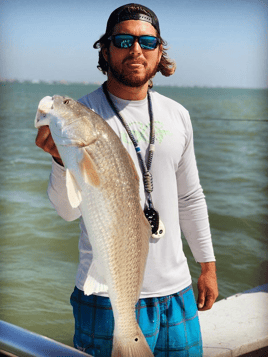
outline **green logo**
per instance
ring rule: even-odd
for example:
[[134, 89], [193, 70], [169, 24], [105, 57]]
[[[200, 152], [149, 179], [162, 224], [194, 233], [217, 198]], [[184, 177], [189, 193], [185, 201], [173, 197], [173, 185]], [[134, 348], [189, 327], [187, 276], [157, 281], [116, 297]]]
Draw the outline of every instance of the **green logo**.
[[[128, 124], [137, 142], [142, 142], [140, 141], [149, 142], [150, 129], [150, 124], [144, 124], [140, 122], [133, 122]], [[166, 136], [170, 136], [173, 135], [169, 130], [165, 130], [164, 128], [164, 124], [162, 122], [158, 121], [156, 122], [155, 123], [155, 138], [158, 143], [161, 144], [163, 140]], [[124, 131], [125, 132], [121, 132], [122, 141], [127, 144], [131, 143], [131, 141], [127, 133]], [[139, 128], [137, 129], [132, 128], [134, 124], [135, 126]]]

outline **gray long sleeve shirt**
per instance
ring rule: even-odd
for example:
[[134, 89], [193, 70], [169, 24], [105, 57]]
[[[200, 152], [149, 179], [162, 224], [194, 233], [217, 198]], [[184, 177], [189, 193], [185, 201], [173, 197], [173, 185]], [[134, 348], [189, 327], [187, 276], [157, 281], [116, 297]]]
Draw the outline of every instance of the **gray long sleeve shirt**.
[[[151, 90], [151, 94], [156, 136], [155, 151], [151, 171], [154, 182], [154, 189], [152, 194], [154, 206], [158, 212], [165, 226], [166, 232], [164, 237], [159, 239], [151, 238], [141, 297], [163, 296], [177, 292], [191, 284], [191, 278], [186, 258], [183, 252], [183, 247], [181, 237], [181, 229], [197, 262], [207, 262], [215, 260], [212, 244], [206, 203], [202, 188], [200, 184], [194, 151], [192, 127], [188, 111], [178, 103]], [[110, 107], [101, 88], [83, 97], [79, 101], [99, 114], [114, 130], [133, 159], [140, 178], [140, 195], [142, 208], [145, 204], [145, 198], [142, 175], [135, 149], [125, 129]], [[149, 141], [150, 124], [147, 99], [136, 101], [127, 101], [111, 95], [116, 106], [129, 125], [131, 130], [139, 144], [143, 157], [147, 157]], [[81, 216], [79, 208], [74, 209], [70, 206], [67, 195], [65, 183], [65, 169], [53, 161], [48, 190], [48, 194], [51, 202], [61, 217], [68, 221], [76, 219]], [[79, 244], [80, 258], [76, 280], [76, 286], [82, 291], [92, 259], [92, 251], [90, 243], [82, 217], [80, 223], [81, 232]]]

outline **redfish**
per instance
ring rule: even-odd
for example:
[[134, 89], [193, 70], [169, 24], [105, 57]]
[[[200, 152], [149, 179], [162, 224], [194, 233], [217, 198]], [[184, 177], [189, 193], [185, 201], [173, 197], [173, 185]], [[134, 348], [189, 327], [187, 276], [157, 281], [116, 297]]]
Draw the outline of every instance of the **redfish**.
[[111, 301], [115, 323], [114, 330], [112, 356], [121, 357], [154, 357], [136, 320], [135, 307], [140, 295], [149, 247], [149, 239], [151, 235], [151, 227], [145, 216], [140, 203], [139, 188], [139, 179], [133, 161], [116, 134], [104, 120], [94, 112], [73, 99], [56, 95], [52, 97], [45, 97], [40, 101], [35, 120], [36, 129], [44, 125], [49, 125], [51, 133], [60, 155], [66, 169], [66, 182], [68, 197], [72, 207], [79, 207], [86, 227], [93, 252], [93, 261], [89, 269], [87, 278], [84, 285], [84, 291], [86, 295], [102, 292], [107, 292]]

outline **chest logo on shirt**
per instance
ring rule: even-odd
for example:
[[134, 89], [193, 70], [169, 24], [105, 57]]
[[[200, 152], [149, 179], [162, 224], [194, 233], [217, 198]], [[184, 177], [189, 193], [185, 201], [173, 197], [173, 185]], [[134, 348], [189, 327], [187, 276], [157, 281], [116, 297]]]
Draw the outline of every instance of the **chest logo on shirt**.
[[[141, 122], [132, 122], [128, 124], [137, 142], [149, 142], [149, 140], [150, 124], [145, 124]], [[158, 143], [161, 144], [163, 140], [166, 136], [171, 136], [174, 134], [168, 130], [165, 129], [163, 123], [159, 121], [155, 121], [155, 138]], [[121, 138], [123, 142], [130, 145], [131, 141], [128, 135], [125, 131], [120, 132]]]

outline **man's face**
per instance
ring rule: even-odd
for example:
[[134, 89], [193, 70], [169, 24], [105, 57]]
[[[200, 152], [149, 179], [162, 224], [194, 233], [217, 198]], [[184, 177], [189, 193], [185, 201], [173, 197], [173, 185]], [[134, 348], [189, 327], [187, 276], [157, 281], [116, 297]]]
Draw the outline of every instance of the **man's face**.
[[[112, 42], [111, 43], [109, 49], [104, 52], [104, 55], [107, 60], [109, 65], [108, 76], [112, 76], [117, 80], [125, 85], [132, 87], [139, 87], [143, 85], [156, 74], [157, 68], [161, 58], [162, 52], [162, 46], [157, 46], [155, 50], [142, 49], [136, 40], [131, 48], [118, 48], [114, 46]], [[113, 35], [120, 34], [130, 34], [136, 36], [146, 35], [157, 36], [157, 32], [153, 26], [148, 22], [137, 20], [127, 20], [116, 25], [113, 32]]]

